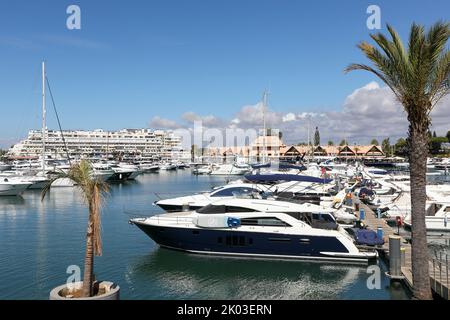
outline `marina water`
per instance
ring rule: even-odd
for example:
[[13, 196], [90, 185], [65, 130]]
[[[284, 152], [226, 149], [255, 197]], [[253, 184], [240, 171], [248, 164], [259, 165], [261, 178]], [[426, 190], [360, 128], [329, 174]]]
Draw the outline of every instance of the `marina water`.
[[[242, 258], [227, 258], [196, 255], [162, 249], [134, 226], [128, 224], [129, 219], [136, 216], [148, 216], [162, 211], [151, 203], [161, 197], [174, 196], [196, 192], [207, 191], [226, 182], [226, 177], [192, 175], [190, 170], [177, 170], [143, 175], [132, 181], [112, 185], [102, 215], [103, 243], [103, 256], [95, 258], [95, 272], [98, 278], [112, 280], [121, 285], [121, 299], [409, 299], [408, 293], [400, 286], [390, 286], [389, 281], [384, 275], [385, 267], [380, 260], [381, 274], [380, 289], [369, 289], [366, 282], [372, 273], [367, 273], [367, 266], [289, 261], [271, 261]], [[47, 299], [52, 287], [65, 283], [70, 274], [65, 272], [70, 265], [77, 265], [83, 270], [87, 216], [87, 210], [74, 188], [54, 188], [42, 203], [39, 191], [26, 191], [22, 197], [0, 197], [0, 299]]]

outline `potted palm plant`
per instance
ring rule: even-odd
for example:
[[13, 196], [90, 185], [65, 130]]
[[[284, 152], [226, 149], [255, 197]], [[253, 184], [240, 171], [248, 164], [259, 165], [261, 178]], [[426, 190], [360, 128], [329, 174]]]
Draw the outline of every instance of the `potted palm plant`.
[[50, 293], [50, 300], [75, 300], [79, 299], [86, 300], [119, 300], [120, 287], [112, 282], [104, 281], [96, 281], [94, 278], [94, 255], [101, 256], [102, 252], [101, 232], [101, 217], [100, 213], [104, 198], [108, 191], [108, 185], [103, 181], [94, 177], [91, 164], [87, 160], [83, 160], [77, 164], [72, 165], [67, 173], [60, 172], [51, 179], [42, 191], [41, 197], [41, 201], [44, 199], [50, 189], [51, 184], [57, 179], [62, 178], [67, 178], [72, 180], [80, 191], [83, 199], [89, 210], [89, 215], [86, 239], [86, 248], [84, 266], [83, 281], [72, 283], [68, 283], [54, 288]]

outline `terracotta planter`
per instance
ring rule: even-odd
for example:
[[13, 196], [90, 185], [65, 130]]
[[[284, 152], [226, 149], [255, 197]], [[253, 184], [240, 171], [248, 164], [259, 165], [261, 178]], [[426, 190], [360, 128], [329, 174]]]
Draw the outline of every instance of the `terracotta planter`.
[[[105, 281], [101, 281], [94, 284], [99, 286], [98, 287], [100, 291], [104, 291], [104, 293], [92, 297], [88, 297], [74, 298], [70, 296], [71, 290], [73, 291], [73, 289], [68, 287], [68, 285], [66, 284], [59, 286], [51, 290], [49, 298], [51, 300], [119, 300], [120, 296], [120, 287], [116, 284], [112, 282]], [[76, 288], [81, 288], [83, 282], [78, 282], [71, 284]]]

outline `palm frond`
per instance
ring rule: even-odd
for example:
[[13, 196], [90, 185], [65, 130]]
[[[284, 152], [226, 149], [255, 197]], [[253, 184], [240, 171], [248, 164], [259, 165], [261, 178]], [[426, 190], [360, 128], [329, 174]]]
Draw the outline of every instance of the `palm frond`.
[[57, 180], [59, 179], [66, 178], [71, 179], [71, 177], [66, 173], [61, 170], [60, 170], [56, 172], [55, 172], [49, 180], [45, 185], [41, 192], [41, 202], [42, 202], [50, 190], [51, 189], [51, 185]]
[[45, 197], [51, 188], [52, 183], [59, 179], [64, 178], [70, 179], [75, 183], [77, 188], [81, 191], [80, 193], [84, 201], [89, 206], [89, 218], [92, 223], [93, 227], [94, 255], [102, 255], [101, 226], [101, 209], [104, 202], [104, 199], [109, 190], [109, 187], [107, 183], [93, 176], [92, 166], [87, 160], [83, 160], [76, 164], [72, 165], [68, 172], [66, 173], [62, 171], [56, 173], [43, 188], [41, 195], [41, 202]]
[[408, 46], [406, 50], [397, 32], [389, 24], [387, 27], [391, 40], [381, 33], [372, 34], [371, 37], [380, 49], [364, 42], [357, 46], [372, 63], [374, 67], [361, 64], [352, 64], [345, 69], [346, 73], [353, 70], [365, 70], [374, 74], [384, 82], [393, 92], [404, 107], [410, 118], [429, 123], [429, 114], [438, 100], [449, 93], [450, 54], [444, 49], [450, 36], [450, 23], [438, 22], [425, 33], [424, 27], [413, 23], [410, 30]]
[[426, 37], [426, 41], [429, 46], [428, 51], [429, 57], [432, 62], [437, 62], [443, 53], [445, 49], [446, 43], [450, 36], [450, 23], [445, 23], [440, 21], [433, 25], [429, 30]]
[[369, 66], [362, 64], [357, 64], [353, 63], [355, 64], [351, 64], [344, 69], [344, 72], [348, 73], [348, 72], [356, 70], [363, 70], [368, 71], [374, 74], [375, 75], [387, 85], [388, 85], [398, 99], [401, 99], [401, 96], [394, 84], [391, 83], [391, 79], [387, 78], [383, 73]]

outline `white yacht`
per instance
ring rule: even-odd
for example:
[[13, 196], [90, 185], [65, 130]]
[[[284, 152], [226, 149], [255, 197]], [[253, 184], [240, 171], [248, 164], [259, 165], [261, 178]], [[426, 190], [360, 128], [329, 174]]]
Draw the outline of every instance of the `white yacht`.
[[98, 179], [103, 180], [101, 181], [106, 181], [111, 178], [112, 178], [115, 173], [115, 171], [110, 168], [107, 164], [101, 163], [92, 163], [93, 176]]
[[249, 172], [250, 168], [247, 166], [238, 166], [234, 164], [219, 164], [221, 165], [214, 164], [210, 173], [212, 175], [243, 175], [248, 172]]
[[228, 199], [215, 202], [195, 211], [168, 213], [147, 218], [139, 218], [131, 219], [130, 223], [136, 225], [158, 244], [163, 247], [195, 253], [230, 256], [240, 256], [273, 259], [288, 259], [338, 261], [365, 263], [377, 257], [376, 251], [362, 251], [358, 249], [350, 235], [338, 225], [330, 213], [320, 207], [309, 204], [296, 204], [279, 201], [248, 199]]
[[192, 171], [193, 174], [200, 175], [210, 174], [212, 170], [211, 165], [207, 164], [197, 164]]
[[131, 173], [127, 178], [127, 179], [132, 180], [136, 178], [140, 175], [143, 174], [143, 171], [139, 169], [139, 167], [133, 164], [125, 163], [119, 163], [119, 168], [120, 168], [125, 171], [130, 171]]
[[168, 212], [186, 210], [193, 210], [201, 208], [211, 203], [219, 200], [230, 199], [237, 197], [252, 197], [255, 193], [258, 194], [269, 190], [269, 187], [255, 184], [245, 183], [235, 183], [216, 188], [212, 191], [199, 194], [160, 200], [153, 203]]
[[172, 163], [163, 163], [162, 165], [161, 163], [160, 170], [165, 170], [169, 171], [171, 170], [175, 170], [177, 169], [177, 165], [176, 165]]
[[[224, 199], [243, 198], [270, 198], [287, 201], [298, 202], [308, 202], [319, 205], [322, 197], [331, 196], [335, 194], [335, 185], [331, 183], [321, 184], [316, 181], [323, 181], [320, 179], [312, 181], [283, 181], [279, 183], [271, 184], [258, 183], [258, 182], [251, 183], [240, 180], [231, 182], [228, 184], [214, 189], [210, 192], [180, 197], [159, 200], [154, 203], [166, 211], [176, 211], [190, 209], [192, 210], [200, 208], [218, 200]], [[264, 179], [275, 178], [280, 175], [274, 175], [266, 178], [266, 175], [255, 175], [251, 176], [245, 176], [249, 178], [254, 177]], [[294, 178], [288, 175], [282, 175], [284, 177]], [[296, 178], [301, 176], [295, 176]]]
[[159, 165], [153, 162], [149, 162], [145, 161], [146, 162], [140, 162], [138, 165], [139, 169], [144, 172], [147, 173], [151, 172], [155, 172], [159, 171], [160, 168]]
[[0, 172], [0, 179], [4, 178], [8, 178], [9, 179], [14, 178], [24, 182], [29, 182], [31, 185], [27, 188], [30, 189], [41, 189], [45, 187], [45, 185], [50, 181], [47, 177], [40, 174], [35, 174], [35, 172], [30, 171], [8, 170], [9, 171], [4, 171]]
[[[450, 225], [449, 221], [450, 217], [450, 203], [441, 203], [436, 202], [432, 203], [427, 203], [426, 208], [426, 214], [425, 218], [426, 228], [427, 231], [438, 232], [450, 232]], [[404, 219], [404, 223], [406, 227], [411, 228], [412, 224], [411, 220], [411, 216], [409, 213]]]
[[127, 180], [132, 180], [143, 173], [143, 171], [139, 169], [139, 167], [135, 165], [126, 163], [124, 163], [110, 162], [110, 167], [114, 172], [113, 176], [108, 179], [113, 180], [123, 181], [129, 179]]
[[46, 187], [46, 186], [50, 181], [50, 179], [48, 177], [40, 175], [36, 175], [34, 176], [30, 176], [25, 178], [25, 181], [27, 181], [31, 183], [31, 185], [27, 188], [30, 189], [42, 189]]
[[27, 182], [17, 178], [13, 177], [1, 177], [0, 180], [0, 196], [16, 196], [21, 194], [32, 184], [29, 182]]

